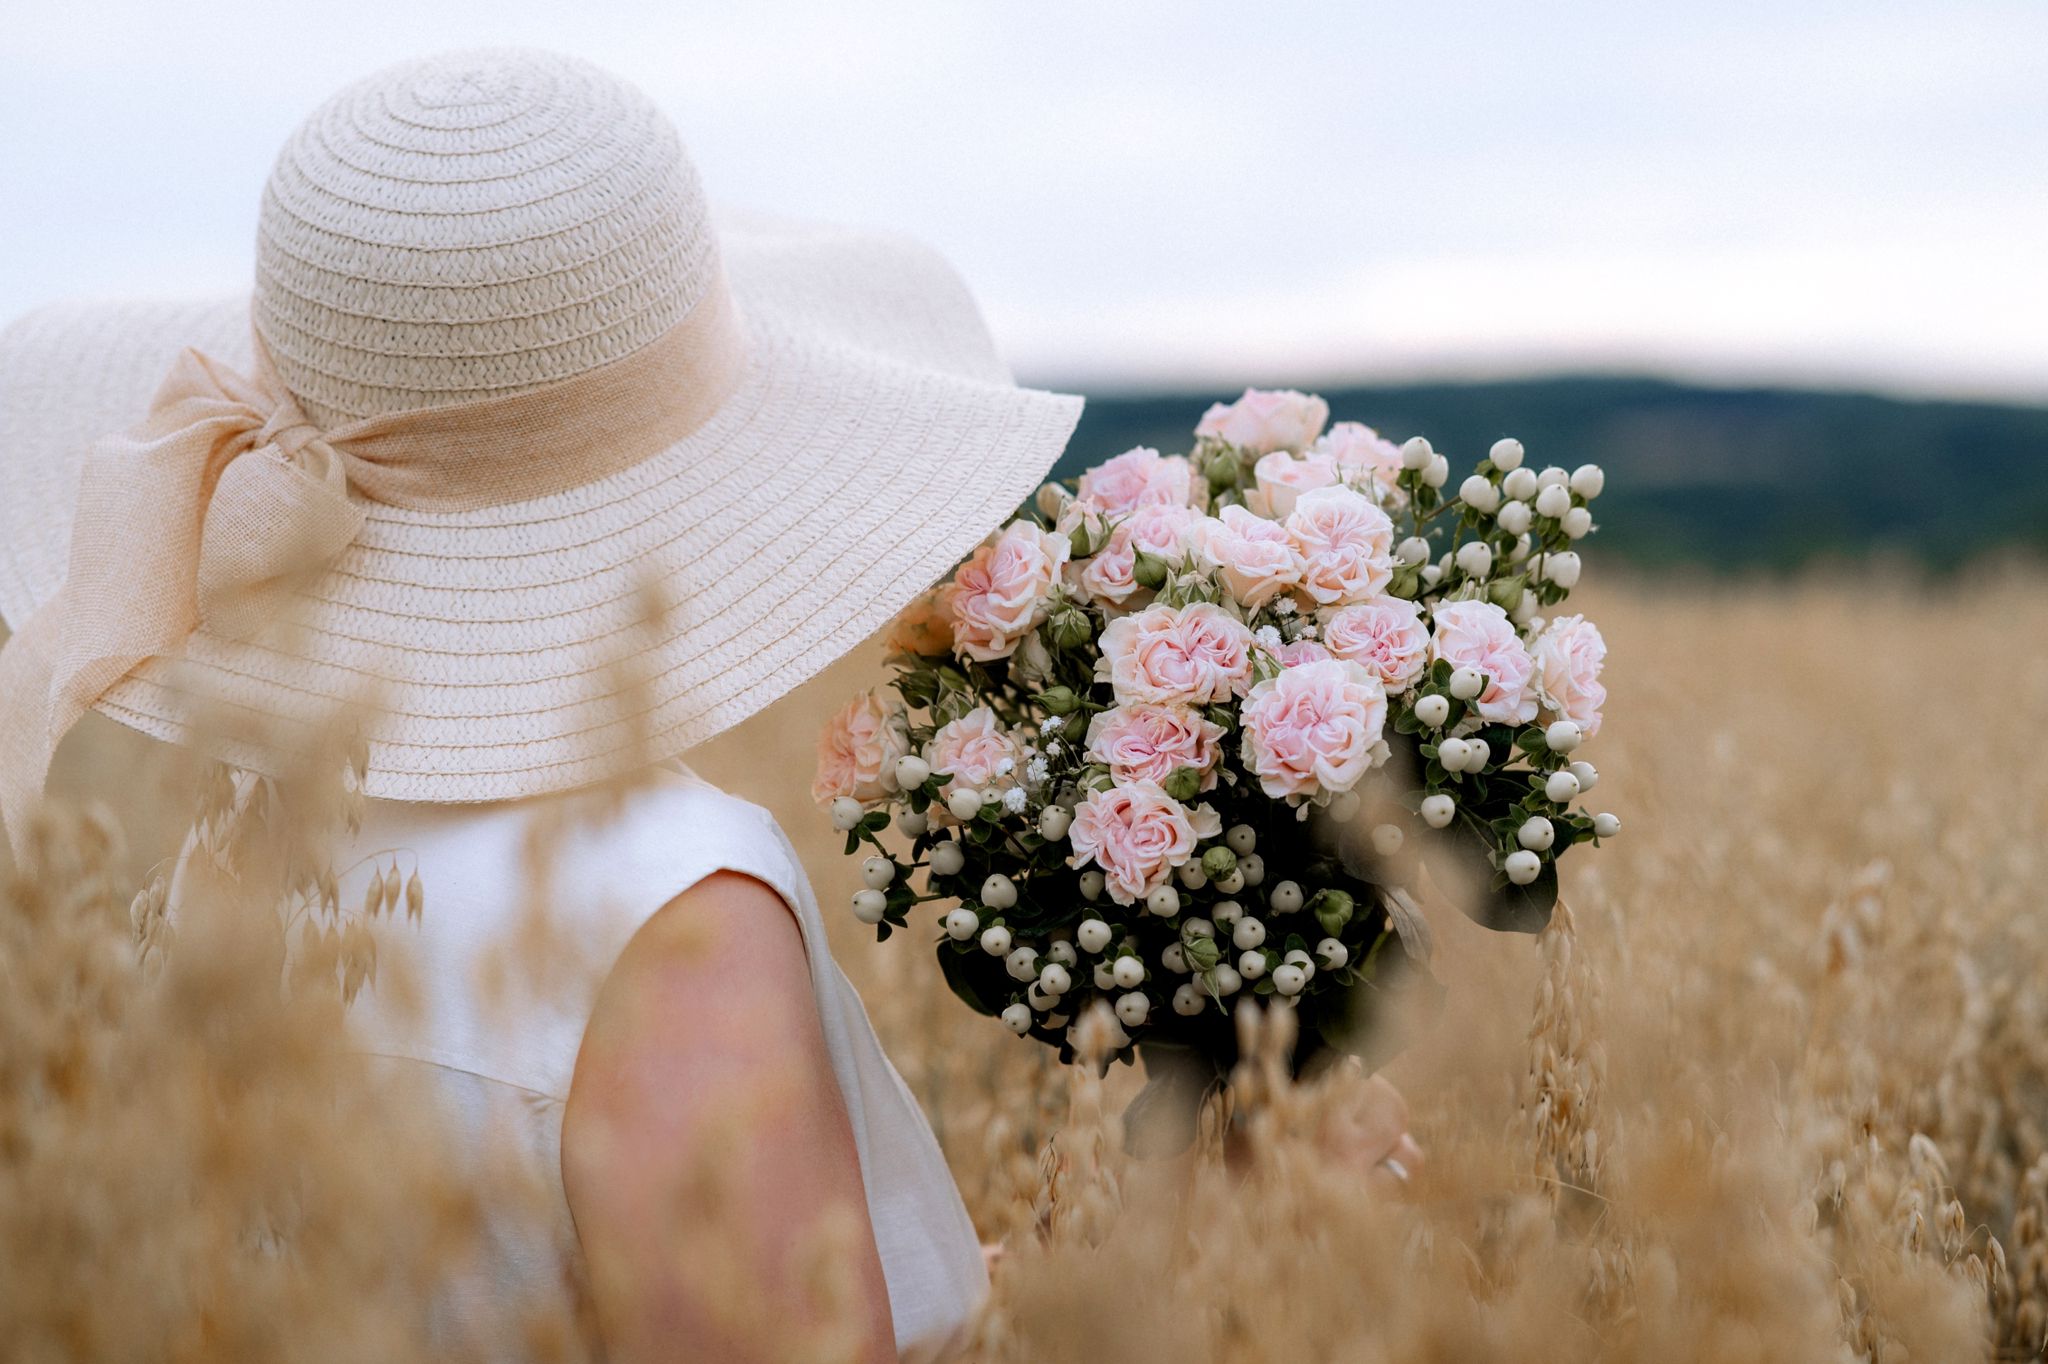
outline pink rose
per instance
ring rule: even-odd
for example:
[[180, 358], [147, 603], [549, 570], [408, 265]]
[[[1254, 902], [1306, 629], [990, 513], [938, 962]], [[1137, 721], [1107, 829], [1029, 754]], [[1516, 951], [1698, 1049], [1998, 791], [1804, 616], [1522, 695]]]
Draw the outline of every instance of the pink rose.
[[1540, 697], [1558, 715], [1576, 722], [1587, 738], [1597, 734], [1608, 692], [1599, 680], [1607, 649], [1598, 628], [1580, 614], [1556, 618], [1537, 640], [1533, 649]]
[[1378, 678], [1389, 692], [1403, 691], [1421, 677], [1429, 663], [1430, 635], [1416, 603], [1392, 597], [1384, 597], [1340, 608], [1324, 621], [1322, 636], [1332, 655], [1357, 663]]
[[871, 805], [898, 790], [895, 763], [910, 752], [907, 713], [895, 693], [872, 690], [855, 695], [832, 719], [819, 739], [817, 768], [812, 789], [813, 798], [822, 806], [843, 795]]
[[1230, 404], [1213, 404], [1196, 427], [1195, 435], [1220, 440], [1249, 453], [1260, 454], [1282, 449], [1301, 451], [1314, 441], [1328, 420], [1328, 405], [1322, 398], [1290, 390], [1268, 391], [1248, 388], [1240, 399]]
[[[1195, 502], [1195, 478], [1189, 461], [1183, 456], [1162, 456], [1157, 450], [1139, 446], [1086, 471], [1080, 478], [1078, 498], [1110, 517], [1123, 516], [1145, 505], [1189, 506]], [[1206, 496], [1206, 482], [1201, 491]]]
[[885, 646], [890, 652], [942, 658], [953, 651], [952, 621], [943, 599], [944, 588], [930, 589], [919, 596], [893, 620], [885, 637]]
[[955, 651], [964, 657], [986, 662], [1009, 656], [1023, 636], [1038, 626], [1047, 615], [1048, 599], [1071, 548], [1068, 537], [1047, 532], [1026, 520], [1011, 523], [992, 544], [983, 544], [959, 570], [944, 592], [947, 609], [952, 618]]
[[1347, 483], [1375, 485], [1382, 490], [1381, 502], [1385, 500], [1384, 494], [1395, 490], [1397, 477], [1402, 470], [1402, 455], [1396, 444], [1382, 437], [1372, 428], [1356, 422], [1335, 423], [1314, 445], [1308, 453], [1332, 460], [1341, 479]]
[[1300, 494], [1311, 490], [1335, 485], [1341, 477], [1334, 461], [1319, 455], [1297, 456], [1283, 449], [1263, 456], [1254, 465], [1255, 487], [1247, 497], [1247, 505], [1265, 517], [1283, 518], [1292, 511]]
[[1326, 660], [1334, 656], [1332, 652], [1322, 644], [1313, 639], [1304, 638], [1284, 643], [1267, 650], [1284, 668], [1296, 667], [1305, 663]]
[[1218, 518], [1201, 518], [1190, 532], [1190, 540], [1199, 559], [1222, 573], [1224, 584], [1236, 601], [1255, 609], [1297, 585], [1301, 581], [1302, 561], [1284, 528], [1237, 505], [1225, 506]]
[[1220, 743], [1225, 731], [1190, 707], [1174, 705], [1127, 705], [1096, 713], [1086, 733], [1086, 758], [1107, 764], [1114, 779], [1121, 783], [1144, 781], [1162, 784], [1180, 767], [1194, 768], [1202, 774], [1200, 790], [1213, 790], [1217, 781], [1215, 767], [1220, 756]]
[[1381, 594], [1392, 577], [1393, 522], [1366, 496], [1344, 486], [1304, 492], [1287, 518], [1285, 528], [1304, 561], [1302, 589], [1310, 598], [1325, 606], [1363, 601]]
[[1102, 870], [1111, 899], [1121, 905], [1132, 905], [1166, 882], [1174, 869], [1190, 860], [1199, 839], [1220, 834], [1220, 818], [1205, 805], [1191, 812], [1150, 781], [1139, 781], [1092, 793], [1076, 808], [1068, 836], [1073, 852], [1068, 863], [1077, 869], [1091, 862]]
[[1102, 548], [1092, 557], [1066, 565], [1066, 576], [1078, 594], [1090, 600], [1122, 605], [1140, 587], [1134, 576], [1138, 551], [1169, 561], [1184, 559], [1188, 537], [1202, 515], [1190, 507], [1165, 504], [1144, 504], [1117, 523]]
[[1101, 670], [1107, 673], [1118, 703], [1162, 703], [1211, 704], [1242, 693], [1250, 684], [1253, 639], [1246, 625], [1215, 604], [1199, 602], [1178, 608], [1156, 605], [1111, 622], [1100, 636]]
[[1355, 787], [1371, 767], [1387, 716], [1385, 694], [1380, 682], [1359, 665], [1337, 658], [1284, 669], [1277, 677], [1255, 685], [1241, 707], [1244, 761], [1267, 795], [1276, 799], [1343, 793]]
[[988, 707], [979, 707], [939, 728], [925, 747], [923, 756], [933, 772], [949, 774], [950, 780], [942, 787], [945, 795], [963, 787], [981, 791], [1009, 782], [1014, 775], [1020, 753], [1015, 742]]
[[1506, 613], [1494, 603], [1474, 599], [1443, 603], [1434, 608], [1432, 654], [1458, 667], [1469, 667], [1487, 676], [1487, 686], [1473, 704], [1482, 719], [1498, 723], [1525, 723], [1536, 717], [1537, 700], [1530, 685], [1534, 664]]

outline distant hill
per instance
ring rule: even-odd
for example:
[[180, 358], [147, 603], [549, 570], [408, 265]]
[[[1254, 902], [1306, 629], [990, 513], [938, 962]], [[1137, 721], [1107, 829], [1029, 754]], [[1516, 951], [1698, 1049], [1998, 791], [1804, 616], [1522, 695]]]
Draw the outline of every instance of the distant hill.
[[[1788, 568], [1825, 557], [1912, 556], [1937, 569], [1988, 550], [2025, 549], [2048, 557], [2048, 408], [1898, 399], [1855, 394], [1773, 389], [1719, 389], [1629, 377], [1562, 377], [1506, 382], [1370, 386], [1323, 390], [1337, 420], [1360, 420], [1397, 440], [1422, 434], [1452, 458], [1455, 483], [1502, 434], [1519, 437], [1536, 465], [1599, 462], [1609, 474], [1599, 505], [1599, 550], [1649, 567]], [[1218, 394], [1092, 396], [1060, 473], [1066, 476], [1135, 444], [1185, 452], [1195, 420]]]

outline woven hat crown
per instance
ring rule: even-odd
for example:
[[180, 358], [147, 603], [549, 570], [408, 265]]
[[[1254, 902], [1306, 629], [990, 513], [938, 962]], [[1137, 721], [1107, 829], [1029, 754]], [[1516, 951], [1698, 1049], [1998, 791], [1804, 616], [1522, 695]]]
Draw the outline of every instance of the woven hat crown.
[[280, 377], [314, 421], [324, 426], [391, 412], [453, 404], [536, 389], [623, 357], [660, 336], [689, 313], [717, 277], [717, 250], [701, 185], [670, 122], [640, 90], [588, 63], [554, 54], [513, 49], [444, 54], [395, 66], [345, 88], [315, 111], [284, 145], [266, 186], [260, 214], [252, 317]]

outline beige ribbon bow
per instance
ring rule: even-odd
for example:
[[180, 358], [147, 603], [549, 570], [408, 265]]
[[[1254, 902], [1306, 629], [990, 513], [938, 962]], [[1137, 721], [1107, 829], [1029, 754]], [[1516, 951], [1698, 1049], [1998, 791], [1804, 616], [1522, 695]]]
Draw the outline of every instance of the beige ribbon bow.
[[254, 635], [356, 538], [366, 521], [362, 500], [424, 510], [465, 510], [559, 493], [638, 463], [702, 426], [740, 380], [746, 363], [743, 332], [722, 281], [678, 325], [632, 355], [546, 387], [507, 396], [367, 418], [324, 432], [309, 421], [261, 355], [253, 378], [190, 349], [179, 356], [139, 426], [96, 442], [84, 463], [65, 583], [0, 650], [0, 819], [17, 850], [55, 749], [65, 734], [111, 687], [148, 658], [177, 653], [196, 628], [236, 639]]

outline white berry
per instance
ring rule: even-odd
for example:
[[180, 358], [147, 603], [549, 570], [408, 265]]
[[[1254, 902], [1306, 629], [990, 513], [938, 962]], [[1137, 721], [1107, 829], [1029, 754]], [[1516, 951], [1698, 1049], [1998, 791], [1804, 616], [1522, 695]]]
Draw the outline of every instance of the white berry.
[[1548, 818], [1539, 815], [1530, 817], [1517, 829], [1517, 840], [1522, 848], [1540, 852], [1550, 849], [1555, 840], [1555, 827]]
[[1242, 920], [1244, 913], [1242, 905], [1236, 900], [1225, 900], [1214, 906], [1211, 912], [1212, 919], [1217, 924], [1227, 927], [1233, 926]]
[[1264, 866], [1262, 856], [1255, 853], [1241, 858], [1238, 869], [1242, 874], [1245, 886], [1256, 887], [1262, 884], [1264, 879]]
[[1240, 990], [1243, 982], [1241, 974], [1227, 963], [1220, 962], [1207, 973], [1207, 978], [1218, 994], [1225, 996], [1233, 995]]
[[971, 820], [979, 814], [983, 803], [981, 794], [970, 788], [957, 788], [947, 798], [947, 808], [955, 818], [964, 821]]
[[1451, 675], [1448, 686], [1451, 695], [1457, 699], [1469, 701], [1479, 696], [1486, 685], [1484, 675], [1474, 668], [1468, 667], [1459, 667]]
[[1266, 928], [1260, 919], [1250, 917], [1243, 917], [1232, 927], [1232, 944], [1241, 951], [1260, 947], [1266, 939]]
[[1316, 946], [1316, 955], [1326, 969], [1333, 971], [1342, 969], [1348, 962], [1348, 948], [1340, 941], [1333, 937], [1324, 937]]
[[1568, 537], [1575, 540], [1582, 538], [1592, 530], [1593, 524], [1590, 510], [1582, 505], [1567, 510], [1561, 518], [1561, 528]]
[[1396, 824], [1380, 824], [1372, 830], [1371, 838], [1374, 849], [1381, 857], [1391, 857], [1398, 853], [1405, 841], [1405, 832]]
[[1200, 987], [1192, 982], [1187, 982], [1177, 988], [1172, 998], [1172, 1004], [1176, 1013], [1186, 1016], [1199, 1015], [1207, 1004], [1207, 997]]
[[1520, 850], [1508, 855], [1504, 861], [1503, 868], [1511, 882], [1518, 885], [1530, 884], [1538, 878], [1541, 868], [1541, 859], [1534, 851]]
[[1543, 488], [1538, 494], [1534, 504], [1537, 514], [1551, 519], [1561, 519], [1571, 508], [1570, 492], [1563, 486], [1552, 485]]
[[1180, 926], [1184, 938], [1213, 938], [1215, 934], [1215, 926], [1209, 919], [1198, 917], [1190, 917], [1183, 920]]
[[1129, 1028], [1143, 1025], [1149, 1016], [1150, 1000], [1148, 996], [1140, 992], [1133, 991], [1119, 996], [1115, 1003], [1115, 1011], [1120, 1021]]
[[916, 755], [907, 755], [898, 759], [895, 768], [895, 774], [899, 787], [906, 791], [914, 790], [922, 786], [928, 779], [931, 773], [931, 768], [926, 760]]
[[1093, 967], [1093, 982], [1096, 989], [1106, 992], [1118, 987], [1113, 964], [1106, 959], [1097, 960]]
[[965, 856], [963, 847], [956, 841], [949, 840], [935, 845], [929, 853], [930, 871], [937, 876], [956, 876], [964, 868]]
[[915, 838], [927, 832], [929, 825], [929, 815], [925, 812], [906, 809], [898, 813], [896, 820], [897, 827], [906, 837]]
[[1524, 458], [1524, 448], [1519, 440], [1512, 438], [1504, 438], [1495, 442], [1490, 449], [1489, 458], [1496, 468], [1504, 472], [1511, 472], [1522, 465]]
[[1018, 898], [1015, 884], [1005, 875], [998, 873], [987, 877], [981, 888], [980, 898], [984, 904], [999, 911], [1014, 907]]
[[1022, 981], [1034, 981], [1038, 974], [1038, 952], [1033, 948], [1026, 945], [1017, 947], [1006, 957], [1006, 969], [1012, 978]]
[[1178, 892], [1172, 885], [1163, 885], [1148, 893], [1146, 900], [1147, 909], [1151, 914], [1161, 917], [1170, 917], [1177, 914], [1180, 908], [1180, 897]]
[[1433, 693], [1419, 698], [1414, 705], [1414, 712], [1418, 721], [1430, 728], [1438, 728], [1447, 722], [1449, 715], [1449, 702], [1446, 697]]
[[1588, 501], [1598, 497], [1604, 488], [1604, 472], [1598, 465], [1589, 463], [1578, 467], [1570, 475], [1569, 486], [1572, 491]]
[[1493, 557], [1491, 548], [1484, 541], [1469, 541], [1459, 546], [1455, 558], [1456, 566], [1468, 577], [1484, 578], [1491, 569]]
[[1507, 473], [1503, 480], [1502, 491], [1509, 499], [1525, 502], [1534, 496], [1538, 490], [1538, 480], [1536, 474], [1525, 467], [1519, 467]]
[[878, 890], [884, 889], [893, 881], [895, 874], [895, 865], [890, 859], [880, 856], [870, 856], [861, 863], [861, 875], [864, 883], [868, 888]]
[[1544, 732], [1545, 743], [1551, 751], [1567, 754], [1577, 749], [1582, 742], [1583, 732], [1575, 722], [1568, 720], [1558, 720], [1549, 725]]
[[1264, 953], [1255, 950], [1243, 952], [1238, 962], [1238, 969], [1245, 980], [1255, 980], [1266, 974], [1266, 958]]
[[1030, 1008], [1022, 1003], [1015, 1003], [1004, 1009], [1001, 1016], [1002, 1021], [1012, 1031], [1020, 1036], [1028, 1033], [1032, 1025], [1032, 1016]]
[[1582, 574], [1582, 561], [1575, 551], [1562, 551], [1546, 555], [1543, 561], [1543, 574], [1546, 580], [1560, 587], [1570, 589], [1576, 586]]
[[1579, 795], [1591, 792], [1598, 780], [1598, 770], [1590, 763], [1583, 760], [1575, 760], [1569, 766], [1567, 770], [1577, 779]]
[[1146, 973], [1143, 962], [1136, 956], [1127, 955], [1118, 957], [1113, 968], [1113, 975], [1117, 984], [1127, 989], [1132, 989], [1143, 983]]
[[1555, 804], [1567, 804], [1580, 794], [1581, 787], [1578, 778], [1568, 769], [1549, 774], [1544, 786], [1545, 798]]
[[1177, 974], [1188, 974], [1192, 969], [1186, 958], [1185, 951], [1181, 943], [1176, 941], [1167, 945], [1161, 952], [1161, 963], [1168, 970]]
[[1397, 543], [1394, 552], [1395, 561], [1398, 565], [1406, 567], [1415, 567], [1425, 562], [1429, 556], [1429, 542], [1421, 537], [1410, 536]]
[[1482, 513], [1490, 513], [1497, 509], [1501, 501], [1499, 490], [1491, 481], [1479, 474], [1474, 474], [1464, 479], [1460, 486], [1458, 499]]
[[1424, 469], [1435, 455], [1428, 439], [1418, 436], [1405, 441], [1400, 448], [1403, 468], [1410, 471], [1416, 471]]
[[1568, 483], [1568, 474], [1561, 466], [1546, 466], [1540, 473], [1538, 477], [1538, 488], [1565, 487]]
[[1007, 956], [1011, 950], [1012, 936], [1009, 929], [1002, 925], [993, 925], [982, 932], [979, 941], [983, 951], [992, 956]]
[[975, 936], [979, 923], [978, 918], [972, 910], [960, 907], [949, 912], [945, 920], [945, 929], [949, 937], [956, 941], [965, 941]]
[[1285, 880], [1278, 883], [1269, 894], [1269, 904], [1274, 913], [1287, 914], [1300, 910], [1304, 901], [1304, 897], [1301, 887], [1293, 880]]
[[1104, 891], [1105, 877], [1100, 870], [1091, 869], [1081, 873], [1078, 882], [1080, 892], [1084, 899], [1091, 902], [1098, 900]]
[[1042, 837], [1051, 842], [1058, 842], [1065, 838], [1072, 822], [1072, 812], [1062, 806], [1054, 805], [1047, 807], [1041, 812], [1038, 823], [1039, 831]]
[[1076, 942], [1084, 950], [1090, 953], [1099, 953], [1108, 945], [1112, 938], [1112, 930], [1106, 922], [1098, 918], [1090, 918], [1082, 921], [1077, 927], [1075, 933]]
[[1435, 455], [1423, 469], [1420, 476], [1423, 483], [1432, 488], [1441, 488], [1447, 483], [1450, 472], [1449, 461], [1443, 455]]
[[855, 893], [852, 898], [852, 907], [855, 918], [865, 924], [873, 925], [882, 921], [887, 907], [887, 899], [881, 890], [864, 889]]
[[1593, 817], [1593, 832], [1597, 838], [1612, 838], [1621, 831], [1621, 822], [1618, 816], [1607, 812], [1600, 812]]
[[1501, 529], [1510, 534], [1519, 536], [1527, 532], [1532, 524], [1532, 512], [1527, 502], [1518, 499], [1506, 502], [1497, 513], [1496, 520]]
[[1074, 945], [1071, 941], [1055, 940], [1049, 944], [1045, 954], [1047, 959], [1068, 968], [1074, 968], [1078, 962], [1078, 956]]
[[863, 806], [859, 802], [848, 796], [838, 796], [831, 801], [829, 807], [829, 815], [834, 828], [842, 832], [850, 832], [861, 822], [865, 812]]
[[1038, 983], [1041, 990], [1050, 995], [1062, 995], [1068, 992], [1072, 984], [1071, 976], [1066, 968], [1057, 962], [1053, 962], [1044, 966], [1038, 977]]
[[1298, 995], [1307, 983], [1307, 974], [1299, 965], [1284, 963], [1273, 970], [1272, 979], [1276, 992], [1284, 997]]
[[1425, 797], [1420, 803], [1419, 814], [1430, 828], [1441, 829], [1449, 826], [1455, 816], [1455, 802], [1449, 794], [1438, 793]]
[[1468, 772], [1482, 772], [1490, 762], [1491, 756], [1490, 746], [1482, 739], [1475, 736], [1467, 739], [1467, 753], [1464, 770]]
[[1455, 737], [1443, 739], [1437, 749], [1437, 761], [1447, 771], [1455, 773], [1465, 771], [1471, 754], [1471, 746], [1467, 740]]
[[1256, 846], [1256, 832], [1251, 825], [1240, 823], [1229, 828], [1225, 835], [1225, 842], [1232, 852], [1241, 858], [1253, 853]]

